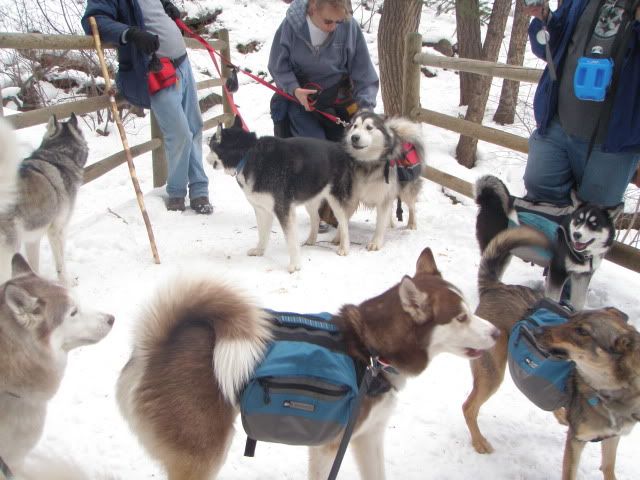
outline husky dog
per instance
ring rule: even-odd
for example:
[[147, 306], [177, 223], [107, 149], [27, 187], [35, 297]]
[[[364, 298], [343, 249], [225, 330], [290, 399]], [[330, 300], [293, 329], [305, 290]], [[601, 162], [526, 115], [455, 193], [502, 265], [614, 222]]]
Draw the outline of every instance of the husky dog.
[[248, 251], [249, 256], [262, 256], [268, 243], [274, 213], [280, 223], [286, 239], [290, 257], [289, 272], [300, 270], [300, 249], [297, 238], [295, 207], [303, 203], [310, 216], [311, 230], [305, 245], [314, 245], [317, 239], [319, 220], [318, 210], [322, 200], [327, 200], [339, 222], [338, 230], [339, 242], [338, 255], [347, 255], [349, 250], [349, 237], [344, 207], [351, 195], [351, 175], [352, 161], [339, 144], [318, 139], [297, 137], [284, 139], [268, 136], [257, 138], [256, 134], [242, 130], [240, 119], [236, 118], [234, 126], [224, 129], [220, 126], [210, 141], [211, 152], [207, 159], [213, 166], [235, 176], [247, 199], [254, 209], [258, 226], [259, 239], [257, 246]]
[[[615, 231], [613, 220], [619, 207], [606, 208], [580, 201], [574, 197], [575, 205], [564, 209], [554, 209], [554, 215], [560, 214], [563, 219], [558, 229], [557, 238], [551, 248], [552, 253], [550, 263], [547, 259], [535, 262], [546, 266], [545, 261], [550, 264], [546, 284], [546, 296], [556, 301], [560, 301], [565, 283], [570, 278], [571, 289], [570, 300], [575, 308], [582, 309], [585, 304], [587, 291], [592, 275], [599, 266], [613, 243]], [[478, 179], [475, 186], [476, 203], [480, 206], [476, 223], [476, 235], [482, 252], [493, 237], [502, 230], [507, 228], [510, 218], [515, 224], [519, 223], [513, 202], [525, 202], [511, 197], [507, 188], [499, 179], [491, 175], [486, 175]]]
[[390, 222], [394, 200], [399, 197], [409, 208], [408, 228], [413, 230], [417, 229], [416, 210], [416, 202], [423, 182], [420, 176], [405, 182], [400, 182], [398, 178], [398, 162], [403, 158], [403, 145], [411, 144], [415, 150], [420, 164], [424, 164], [425, 154], [424, 141], [420, 125], [403, 118], [387, 118], [364, 109], [354, 116], [343, 140], [345, 149], [355, 160], [353, 191], [346, 215], [351, 217], [361, 201], [366, 207], [376, 207], [376, 227], [374, 236], [367, 246], [367, 250], [379, 250], [383, 246], [386, 227]]
[[[620, 436], [628, 433], [640, 417], [640, 335], [627, 321], [626, 315], [614, 308], [604, 308], [597, 310], [584, 310], [573, 314], [566, 324], [542, 329], [535, 333], [538, 345], [557, 356], [566, 358], [576, 363], [576, 373], [570, 380], [572, 397], [566, 409], [557, 412], [557, 416], [569, 425], [564, 456], [562, 480], [575, 480], [580, 456], [585, 442], [602, 440], [602, 469], [605, 480], [615, 480], [614, 470], [616, 451]], [[480, 300], [476, 313], [494, 324], [502, 333], [495, 346], [480, 357], [471, 361], [474, 388], [462, 407], [475, 450], [480, 453], [492, 453], [494, 448], [481, 433], [477, 421], [480, 408], [498, 389], [503, 379], [507, 360], [508, 335], [512, 328], [543, 295], [525, 286], [502, 284], [501, 278], [512, 249], [523, 246], [548, 248], [549, 240], [540, 231], [527, 227], [518, 227], [499, 232], [484, 250], [479, 268], [478, 281]]]
[[62, 285], [45, 280], [34, 273], [20, 254], [14, 254], [12, 261], [12, 278], [0, 287], [0, 455], [11, 469], [18, 469], [27, 453], [35, 446], [41, 436], [45, 421], [47, 403], [55, 394], [63, 377], [68, 352], [74, 348], [95, 343], [105, 337], [115, 321], [113, 315], [85, 310], [79, 307]]
[[70, 285], [64, 259], [65, 230], [71, 216], [77, 192], [83, 181], [84, 166], [88, 155], [88, 147], [79, 128], [76, 116], [73, 113], [67, 122], [58, 122], [55, 116], [50, 117], [42, 143], [30, 156], [22, 161], [15, 176], [10, 175], [10, 169], [15, 168], [15, 162], [4, 154], [0, 155], [0, 171], [15, 180], [14, 184], [4, 188], [0, 187], [0, 204], [5, 213], [0, 214], [0, 282], [8, 280], [10, 276], [10, 262], [13, 254], [19, 251], [22, 243], [25, 244], [28, 262], [38, 272], [40, 241], [46, 232], [49, 238], [58, 276], [63, 283]]
[[[200, 280], [175, 280], [159, 295], [138, 324], [131, 356], [121, 373], [117, 385], [117, 400], [123, 415], [150, 455], [162, 463], [170, 480], [202, 480], [214, 478], [223, 465], [233, 434], [233, 424], [239, 408], [238, 396], [265, 354], [271, 338], [271, 325], [265, 313], [237, 291], [214, 280], [205, 278]], [[382, 373], [394, 388], [377, 396], [364, 398], [352, 442], [362, 478], [369, 480], [384, 479], [383, 437], [386, 423], [395, 402], [395, 390], [400, 390], [407, 378], [421, 373], [437, 353], [449, 352], [468, 358], [479, 356], [483, 350], [493, 346], [498, 332], [490, 323], [472, 314], [459, 290], [442, 278], [430, 250], [425, 248], [418, 260], [415, 277], [405, 276], [400, 283], [378, 296], [357, 305], [344, 305], [333, 320], [345, 337], [349, 355], [357, 362], [367, 362], [374, 351], [397, 370], [397, 374]], [[309, 479], [323, 479], [327, 476], [340, 441], [339, 437], [329, 443], [310, 448]]]

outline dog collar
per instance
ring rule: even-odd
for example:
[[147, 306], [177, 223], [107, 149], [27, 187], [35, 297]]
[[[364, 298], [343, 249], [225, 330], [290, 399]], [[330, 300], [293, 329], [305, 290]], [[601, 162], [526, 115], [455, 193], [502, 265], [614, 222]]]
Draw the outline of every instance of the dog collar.
[[246, 156], [247, 155], [243, 156], [239, 163], [238, 163], [236, 167], [236, 171], [235, 176], [237, 176], [241, 173], [245, 166], [247, 161], [247, 157]]

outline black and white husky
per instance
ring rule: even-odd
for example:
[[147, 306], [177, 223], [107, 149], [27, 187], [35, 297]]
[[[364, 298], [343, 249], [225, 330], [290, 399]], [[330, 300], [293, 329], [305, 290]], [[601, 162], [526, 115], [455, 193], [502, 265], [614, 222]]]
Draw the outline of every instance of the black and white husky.
[[[561, 218], [551, 257], [547, 262], [549, 268], [545, 288], [545, 295], [556, 301], [560, 301], [565, 283], [570, 278], [570, 302], [578, 310], [584, 308], [588, 286], [592, 276], [613, 244], [615, 229], [613, 220], [620, 207], [605, 208], [586, 202], [582, 202], [574, 196], [574, 205], [563, 209], [542, 205], [529, 205], [539, 210], [541, 216], [557, 216]], [[512, 197], [504, 183], [494, 176], [487, 175], [477, 179], [475, 187], [475, 198], [479, 208], [476, 224], [476, 233], [481, 252], [498, 232], [507, 228], [510, 219], [519, 224], [516, 210], [521, 206], [525, 210], [527, 201]], [[545, 262], [527, 258], [545, 266]]]
[[361, 201], [366, 207], [376, 207], [376, 228], [374, 236], [367, 246], [367, 250], [378, 250], [383, 246], [385, 231], [392, 217], [392, 210], [395, 199], [399, 197], [409, 208], [408, 228], [416, 230], [417, 226], [415, 206], [421, 187], [421, 179], [419, 175], [410, 180], [401, 182], [398, 177], [398, 164], [402, 159], [407, 146], [414, 150], [420, 165], [424, 164], [425, 150], [421, 125], [400, 117], [388, 118], [364, 109], [354, 116], [343, 141], [346, 150], [355, 160], [353, 179], [353, 194], [347, 208], [347, 218], [351, 217]]
[[251, 256], [262, 256], [267, 245], [274, 214], [277, 218], [285, 235], [290, 257], [289, 272], [300, 270], [300, 248], [297, 238], [295, 207], [304, 204], [310, 216], [311, 230], [305, 245], [311, 245], [316, 242], [319, 225], [318, 210], [322, 201], [327, 200], [338, 221], [339, 246], [337, 251], [338, 255], [347, 255], [349, 250], [348, 219], [345, 213], [345, 207], [352, 194], [351, 174], [352, 160], [340, 144], [318, 139], [297, 137], [284, 139], [268, 136], [257, 138], [256, 134], [242, 130], [240, 122], [237, 118], [232, 128], [219, 128], [210, 141], [211, 152], [207, 159], [213, 166], [235, 176], [247, 199], [255, 211], [259, 235], [258, 245], [247, 252]]

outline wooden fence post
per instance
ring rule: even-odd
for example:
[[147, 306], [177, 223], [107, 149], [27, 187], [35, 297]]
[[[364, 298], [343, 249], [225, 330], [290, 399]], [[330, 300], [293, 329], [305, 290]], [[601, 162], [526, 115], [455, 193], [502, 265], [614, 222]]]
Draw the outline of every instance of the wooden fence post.
[[159, 148], [153, 149], [152, 154], [153, 187], [156, 188], [165, 185], [167, 178], [167, 163], [162, 132], [153, 113], [150, 110], [151, 120], [151, 137], [159, 139], [162, 142]]
[[[221, 50], [222, 57], [231, 61], [231, 51], [229, 39], [229, 33], [227, 29], [221, 29], [219, 32], [219, 39], [225, 42], [225, 46]], [[225, 127], [231, 127], [233, 123], [233, 111], [223, 88], [222, 97], [223, 112], [228, 115], [228, 120], [225, 121]], [[223, 82], [230, 74], [230, 69], [226, 63], [223, 60], [221, 69]]]
[[405, 38], [405, 45], [403, 59], [403, 77], [402, 82], [403, 86], [402, 111], [402, 115], [408, 118], [413, 118], [412, 112], [416, 109], [420, 107], [420, 66], [414, 60], [415, 55], [421, 53], [422, 42], [422, 38], [420, 34], [416, 32], [409, 32]]

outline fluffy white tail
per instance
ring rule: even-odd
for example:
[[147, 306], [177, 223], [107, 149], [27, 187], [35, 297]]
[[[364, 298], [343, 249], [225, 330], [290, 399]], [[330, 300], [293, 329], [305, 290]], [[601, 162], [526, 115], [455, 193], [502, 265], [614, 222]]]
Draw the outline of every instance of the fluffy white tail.
[[15, 203], [18, 167], [20, 160], [15, 132], [9, 122], [0, 117], [0, 212], [4, 212]]

